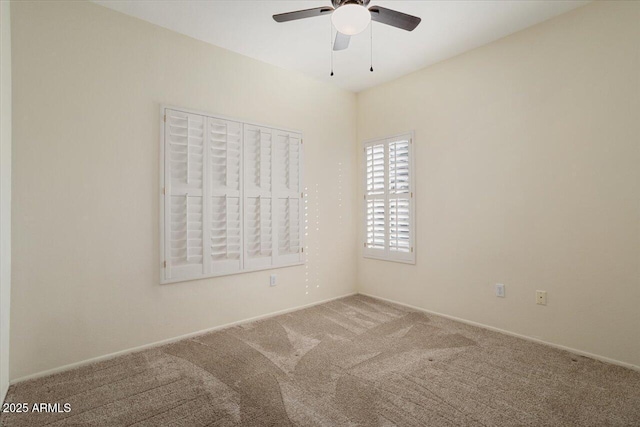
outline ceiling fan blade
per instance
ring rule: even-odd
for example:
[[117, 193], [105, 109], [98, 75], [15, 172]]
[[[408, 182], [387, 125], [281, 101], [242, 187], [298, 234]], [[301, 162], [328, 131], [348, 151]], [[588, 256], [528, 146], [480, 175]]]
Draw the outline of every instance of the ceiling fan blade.
[[335, 10], [330, 7], [321, 7], [317, 8], [309, 9], [273, 15], [273, 19], [277, 22], [285, 22], [307, 18], [326, 15], [331, 13]]
[[334, 51], [338, 51], [343, 50], [348, 48], [350, 40], [350, 36], [337, 32], [336, 35], [333, 48]]
[[378, 6], [372, 6], [369, 10], [371, 13], [371, 20], [409, 31], [413, 31], [421, 22], [421, 18]]

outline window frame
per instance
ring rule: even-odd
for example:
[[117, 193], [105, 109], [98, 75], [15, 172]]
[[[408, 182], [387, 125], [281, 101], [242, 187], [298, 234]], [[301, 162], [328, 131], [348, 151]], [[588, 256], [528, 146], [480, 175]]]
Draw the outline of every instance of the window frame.
[[[370, 139], [363, 141], [363, 165], [362, 169], [363, 189], [363, 258], [415, 265], [417, 252], [416, 243], [416, 222], [415, 213], [416, 199], [415, 182], [414, 149], [415, 135], [413, 130], [379, 138]], [[390, 198], [389, 165], [389, 147], [391, 143], [408, 138], [409, 156], [409, 198], [409, 234], [410, 252], [399, 252], [390, 250], [390, 202]], [[384, 144], [384, 190], [383, 197], [372, 197], [368, 192], [367, 148], [376, 145]], [[368, 230], [368, 199], [384, 199], [385, 224], [384, 229], [384, 249], [367, 248]]]
[[[161, 104], [159, 110], [159, 125], [160, 129], [159, 148], [159, 208], [160, 284], [170, 284], [253, 272], [305, 265], [307, 260], [305, 232], [306, 222], [305, 216], [306, 192], [304, 188], [304, 148], [302, 131], [245, 120], [214, 113], [166, 104]], [[166, 278], [167, 265], [165, 233], [166, 208], [165, 204], [168, 194], [165, 194], [167, 173], [165, 161], [165, 151], [166, 147], [165, 134], [165, 119], [168, 109], [184, 113], [203, 116], [206, 123], [206, 118], [210, 118], [239, 123], [243, 129], [241, 143], [244, 150], [244, 125], [268, 128], [275, 132], [284, 132], [292, 134], [298, 134], [300, 138], [299, 169], [298, 183], [300, 191], [299, 205], [300, 243], [300, 257], [298, 261], [286, 261], [278, 264], [279, 255], [273, 252], [271, 265], [246, 268], [246, 249], [244, 235], [245, 214], [244, 209], [245, 194], [244, 175], [244, 157], [241, 157], [240, 174], [242, 182], [240, 187], [241, 213], [241, 240], [242, 244], [241, 251], [241, 269], [237, 271], [208, 273], [192, 277]], [[274, 171], [272, 171], [272, 183], [275, 179]], [[272, 221], [276, 222], [276, 215], [272, 215]], [[276, 212], [272, 208], [272, 213]]]

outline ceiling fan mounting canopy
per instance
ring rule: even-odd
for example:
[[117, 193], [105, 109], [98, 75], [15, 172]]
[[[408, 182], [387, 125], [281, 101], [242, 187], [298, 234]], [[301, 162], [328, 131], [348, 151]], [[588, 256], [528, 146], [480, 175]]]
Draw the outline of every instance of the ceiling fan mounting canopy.
[[340, 7], [341, 6], [348, 4], [357, 4], [366, 7], [370, 2], [370, 0], [331, 0], [332, 6], [336, 9]]

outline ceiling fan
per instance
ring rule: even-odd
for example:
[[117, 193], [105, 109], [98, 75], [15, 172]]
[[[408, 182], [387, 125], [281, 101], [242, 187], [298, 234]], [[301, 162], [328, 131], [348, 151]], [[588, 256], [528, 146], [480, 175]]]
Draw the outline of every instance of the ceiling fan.
[[378, 6], [372, 6], [366, 9], [371, 0], [331, 0], [332, 6], [314, 8], [273, 15], [273, 19], [277, 22], [284, 22], [332, 14], [331, 20], [337, 32], [333, 46], [334, 51], [347, 49], [350, 41], [350, 37], [358, 34], [365, 30], [372, 20], [378, 22], [408, 31], [414, 30], [421, 21], [421, 18], [396, 11]]

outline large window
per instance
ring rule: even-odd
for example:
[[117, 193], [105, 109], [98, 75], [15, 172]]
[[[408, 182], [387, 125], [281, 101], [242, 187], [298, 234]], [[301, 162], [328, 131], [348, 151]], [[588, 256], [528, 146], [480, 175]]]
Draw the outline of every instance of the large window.
[[366, 142], [364, 146], [365, 158], [365, 225], [364, 257], [409, 263], [415, 263], [415, 229], [414, 208], [413, 133]]
[[161, 281], [167, 283], [304, 263], [303, 243], [302, 174], [302, 137], [300, 133], [260, 126], [177, 109], [163, 108], [162, 156], [161, 241]]

